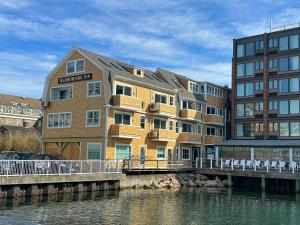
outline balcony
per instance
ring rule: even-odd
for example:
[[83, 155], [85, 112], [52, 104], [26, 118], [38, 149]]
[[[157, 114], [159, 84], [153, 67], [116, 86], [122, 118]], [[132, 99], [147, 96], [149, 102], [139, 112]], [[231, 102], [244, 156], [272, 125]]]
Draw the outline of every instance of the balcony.
[[150, 110], [151, 112], [155, 112], [160, 114], [175, 115], [176, 113], [176, 107], [166, 104], [158, 103], [151, 103], [150, 106]]
[[179, 137], [180, 143], [183, 144], [192, 144], [201, 145], [202, 143], [202, 138], [203, 138], [201, 134], [191, 133], [181, 133]]
[[134, 97], [123, 95], [114, 95], [113, 98], [113, 105], [121, 108], [124, 109], [132, 111], [137, 111], [141, 109], [142, 105], [142, 99], [141, 99]]
[[186, 109], [181, 109], [180, 112], [180, 116], [183, 118], [193, 120], [202, 120], [202, 113], [196, 110]]
[[133, 139], [140, 139], [140, 137], [137, 133], [137, 128], [129, 125], [119, 124], [112, 124], [110, 128], [110, 133], [111, 137], [116, 138]]
[[223, 125], [224, 125], [224, 116], [214, 115], [205, 115], [205, 122], [210, 123], [218, 124]]
[[224, 141], [224, 138], [220, 136], [206, 136], [205, 139], [205, 143], [206, 145], [210, 144], [212, 145], [220, 143]]
[[149, 134], [151, 140], [154, 141], [160, 141], [169, 142], [167, 141], [174, 142], [176, 139], [176, 131], [174, 130], [155, 129], [152, 129], [150, 133]]

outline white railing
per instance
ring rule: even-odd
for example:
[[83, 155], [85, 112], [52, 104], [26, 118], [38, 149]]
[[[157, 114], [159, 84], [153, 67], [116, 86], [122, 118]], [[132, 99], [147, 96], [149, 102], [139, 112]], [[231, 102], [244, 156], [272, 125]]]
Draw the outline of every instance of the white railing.
[[200, 169], [203, 168], [210, 169], [231, 170], [252, 171], [257, 172], [255, 171], [266, 172], [276, 172], [280, 173], [285, 172], [294, 173], [299, 171], [300, 173], [300, 162], [291, 161], [287, 162], [283, 161], [259, 160], [229, 159], [223, 160], [222, 158], [217, 160], [210, 158], [197, 158], [196, 163], [196, 168]]
[[41, 175], [45, 176], [60, 175], [89, 174], [104, 173], [122, 173], [122, 161], [95, 160], [0, 160], [0, 177], [7, 176], [36, 176]]

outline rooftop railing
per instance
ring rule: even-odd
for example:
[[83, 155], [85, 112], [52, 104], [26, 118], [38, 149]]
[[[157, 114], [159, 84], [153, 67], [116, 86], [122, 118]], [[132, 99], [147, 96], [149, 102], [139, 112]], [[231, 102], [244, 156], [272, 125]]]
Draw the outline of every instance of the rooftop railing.
[[282, 25], [282, 26], [273, 27], [269, 30], [272, 32], [281, 31], [294, 28], [300, 27], [300, 22], [297, 23], [289, 24]]

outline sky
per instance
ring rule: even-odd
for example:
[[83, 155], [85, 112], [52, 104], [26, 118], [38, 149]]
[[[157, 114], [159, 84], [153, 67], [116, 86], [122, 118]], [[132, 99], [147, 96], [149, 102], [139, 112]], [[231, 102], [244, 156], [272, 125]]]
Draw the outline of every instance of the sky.
[[157, 67], [164, 68], [197, 80], [205, 80], [221, 85], [230, 85], [231, 77], [232, 39], [269, 32], [270, 17], [274, 27], [285, 24], [298, 23], [300, 19], [300, 1], [266, 0], [143, 0], [0, 0], [0, 93], [24, 96], [28, 97], [41, 98], [45, 78], [55, 66], [73, 46], [78, 46], [102, 55], [108, 56], [137, 66], [155, 71]]

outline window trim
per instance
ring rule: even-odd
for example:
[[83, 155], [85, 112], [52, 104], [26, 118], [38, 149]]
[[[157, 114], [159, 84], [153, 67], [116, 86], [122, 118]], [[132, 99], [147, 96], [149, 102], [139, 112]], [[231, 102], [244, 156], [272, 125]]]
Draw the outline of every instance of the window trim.
[[115, 150], [114, 155], [115, 160], [117, 160], [117, 146], [121, 145], [126, 146], [130, 146], [131, 151], [130, 152], [130, 160], [132, 158], [133, 152], [132, 144], [127, 144], [119, 143], [115, 143], [115, 145], [114, 152]]
[[92, 144], [99, 144], [100, 146], [100, 161], [102, 158], [102, 142], [87, 142], [86, 157], [87, 160], [96, 160], [94, 159], [88, 159], [89, 145]]
[[[146, 130], [146, 115], [144, 114], [140, 114], [140, 129], [145, 130]], [[141, 118], [144, 117], [144, 128], [142, 128], [141, 123]]]
[[[90, 98], [102, 96], [102, 81], [100, 80], [96, 81], [93, 81], [87, 82], [87, 97]], [[96, 83], [99, 82], [100, 84], [100, 94], [98, 95], [91, 95], [90, 97], [89, 92], [89, 84], [92, 83]]]
[[[159, 160], [165, 160], [166, 158], [166, 147], [164, 146], [157, 146], [156, 149], [156, 159]], [[158, 148], [164, 148], [164, 158], [160, 157], [158, 157]]]
[[[50, 129], [63, 129], [72, 128], [72, 112], [60, 112], [56, 113], [48, 113], [47, 116], [47, 128]], [[66, 114], [69, 113], [70, 115], [70, 126], [66, 127], [49, 127], [49, 115], [62, 114]]]
[[[132, 126], [132, 119], [133, 121], [132, 113], [128, 112], [120, 111], [115, 111], [114, 114], [113, 124], [118, 125]], [[115, 121], [116, 123], [115, 118], [115, 114], [118, 113], [130, 115], [130, 124], [129, 125], [127, 124], [122, 124], [124, 123], [120, 124], [116, 124]]]
[[174, 97], [173, 101], [175, 101], [175, 97], [173, 95], [169, 95], [161, 92], [156, 92], [156, 90], [153, 94], [153, 103], [157, 103], [155, 101], [155, 95], [157, 94], [161, 96], [165, 96], [166, 98], [166, 103], [159, 102], [159, 104], [162, 104], [169, 105], [172, 107], [175, 107], [175, 104], [171, 105], [170, 105], [169, 101], [170, 100], [169, 97], [172, 96]]
[[[65, 85], [59, 86], [61, 85], [51, 87], [50, 90], [50, 101], [55, 101], [64, 100], [68, 100], [73, 99], [73, 93], [74, 95], [73, 88], [73, 84], [68, 84], [70, 85]], [[52, 99], [52, 89], [59, 88], [64, 88], [67, 87], [71, 87], [72, 89], [72, 97], [67, 99]]]
[[[186, 147], [182, 147], [181, 150], [182, 155], [181, 153], [181, 159], [184, 161], [191, 160], [191, 149]], [[184, 148], [186, 150], [188, 150], [189, 154], [189, 158], [188, 159], [183, 157], [184, 154], [183, 153]]]
[[[159, 117], [153, 117], [152, 128], [154, 129], [169, 130], [169, 126], [168, 121], [170, 120], [166, 119], [163, 119]], [[166, 122], [166, 129], [158, 128], [154, 128], [154, 121], [155, 119], [162, 120]], [[174, 124], [173, 125], [174, 127]]]
[[[85, 72], [86, 65], [85, 58], [81, 58], [77, 59], [71, 60], [66, 61], [66, 67], [65, 65], [66, 71], [66, 75], [68, 75], [80, 73]], [[83, 71], [76, 71], [77, 63], [77, 61], [79, 61], [82, 60], [84, 61], [83, 67]], [[75, 62], [74, 67], [74, 72], [68, 73], [68, 63], [69, 63], [71, 62]]]
[[[92, 110], [87, 110], [86, 113], [85, 123], [85, 127], [100, 127], [101, 121], [101, 111], [98, 109], [94, 109], [96, 110], [90, 109]], [[87, 124], [88, 120], [88, 113], [90, 112], [98, 112], [99, 114], [99, 120], [98, 124], [94, 125], [89, 125]]]
[[[133, 86], [129, 84], [120, 82], [115, 82], [114, 85], [113, 95], [120, 95], [130, 97], [136, 97], [134, 96], [133, 95]], [[116, 94], [116, 89], [117, 85], [124, 86], [131, 88], [131, 94], [130, 96], [123, 94]]]

